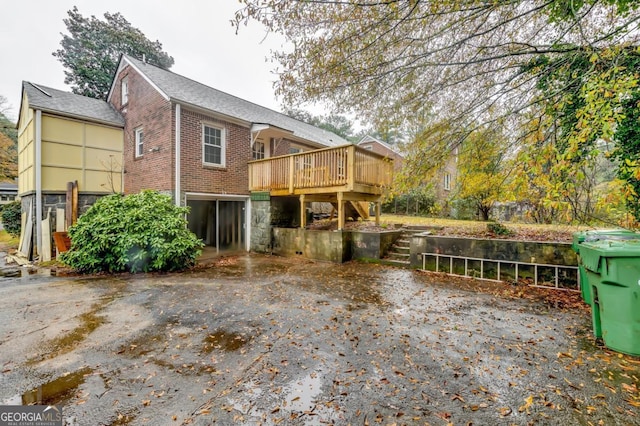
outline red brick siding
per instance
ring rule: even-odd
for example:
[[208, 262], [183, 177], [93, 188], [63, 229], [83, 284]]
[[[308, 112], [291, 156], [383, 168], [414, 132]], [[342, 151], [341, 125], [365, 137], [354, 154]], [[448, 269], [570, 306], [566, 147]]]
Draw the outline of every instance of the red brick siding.
[[[250, 129], [233, 123], [225, 122], [210, 116], [182, 108], [181, 121], [181, 192], [198, 192], [224, 194], [248, 194], [248, 163], [251, 159], [250, 136]], [[207, 123], [225, 129], [225, 167], [203, 166], [202, 147], [202, 125]]]
[[[125, 168], [124, 193], [136, 193], [143, 189], [154, 189], [164, 191], [171, 191], [173, 187], [174, 166], [173, 159], [173, 118], [172, 105], [140, 75], [133, 68], [126, 66], [117, 77], [113, 93], [110, 101], [114, 107], [120, 111], [125, 118], [124, 139], [124, 158]], [[143, 129], [144, 152], [142, 157], [135, 158], [135, 129], [140, 127]], [[128, 105], [121, 106], [121, 82], [124, 77], [128, 78]], [[158, 151], [149, 152], [152, 148]]]

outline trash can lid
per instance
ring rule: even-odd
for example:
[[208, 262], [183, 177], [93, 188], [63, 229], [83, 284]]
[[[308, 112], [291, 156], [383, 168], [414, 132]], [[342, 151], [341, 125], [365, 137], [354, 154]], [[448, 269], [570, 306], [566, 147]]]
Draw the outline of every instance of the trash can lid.
[[589, 242], [598, 241], [603, 239], [612, 240], [627, 240], [640, 239], [640, 233], [622, 228], [618, 228], [616, 229], [607, 229], [583, 231], [577, 232], [573, 234], [573, 241], [572, 248], [576, 253], [580, 253], [580, 245], [584, 242]]
[[636, 257], [640, 259], [640, 238], [621, 240], [611, 239], [604, 239], [582, 243], [580, 247], [580, 255], [581, 261], [585, 268], [592, 271], [597, 272], [601, 258], [607, 258]]

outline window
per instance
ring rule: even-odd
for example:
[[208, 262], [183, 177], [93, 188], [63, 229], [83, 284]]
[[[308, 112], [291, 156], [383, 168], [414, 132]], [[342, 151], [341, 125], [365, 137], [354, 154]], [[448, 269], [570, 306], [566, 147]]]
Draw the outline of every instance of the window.
[[447, 191], [451, 189], [451, 174], [447, 172], [445, 172], [444, 177], [444, 183], [443, 181], [444, 190], [448, 190]]
[[225, 147], [224, 138], [225, 134], [224, 129], [205, 125], [203, 125], [203, 163], [207, 165], [221, 166], [225, 166]]
[[252, 156], [253, 160], [257, 160], [266, 158], [265, 157], [265, 145], [263, 142], [255, 141], [252, 150]]
[[373, 150], [373, 146], [371, 145], [364, 145], [363, 148], [367, 150]]
[[135, 129], [135, 157], [142, 157], [144, 152], [143, 137], [143, 129], [141, 128], [137, 128], [139, 129]]
[[129, 78], [125, 77], [121, 80], [121, 103], [124, 107], [128, 102], [128, 79]]
[[289, 150], [289, 154], [294, 154], [302, 152], [302, 149], [299, 147], [294, 146], [290, 146]]

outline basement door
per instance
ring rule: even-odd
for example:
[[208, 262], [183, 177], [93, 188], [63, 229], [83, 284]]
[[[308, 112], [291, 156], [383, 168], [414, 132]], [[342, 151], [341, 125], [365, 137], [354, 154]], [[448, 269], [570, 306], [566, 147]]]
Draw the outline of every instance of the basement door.
[[217, 251], [246, 250], [246, 201], [212, 200], [187, 200], [187, 204], [191, 209], [188, 218], [188, 227], [198, 238], [202, 239], [205, 245], [217, 248]]

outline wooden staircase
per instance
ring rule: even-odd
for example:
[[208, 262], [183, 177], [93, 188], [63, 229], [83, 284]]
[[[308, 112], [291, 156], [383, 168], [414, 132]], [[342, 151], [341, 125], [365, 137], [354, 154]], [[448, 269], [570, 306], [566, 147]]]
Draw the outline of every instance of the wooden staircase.
[[[346, 217], [351, 217], [356, 220], [359, 217], [364, 220], [369, 219], [369, 203], [367, 202], [348, 201], [346, 204]], [[337, 203], [331, 203], [334, 209], [332, 213], [331, 218], [337, 211]]]

